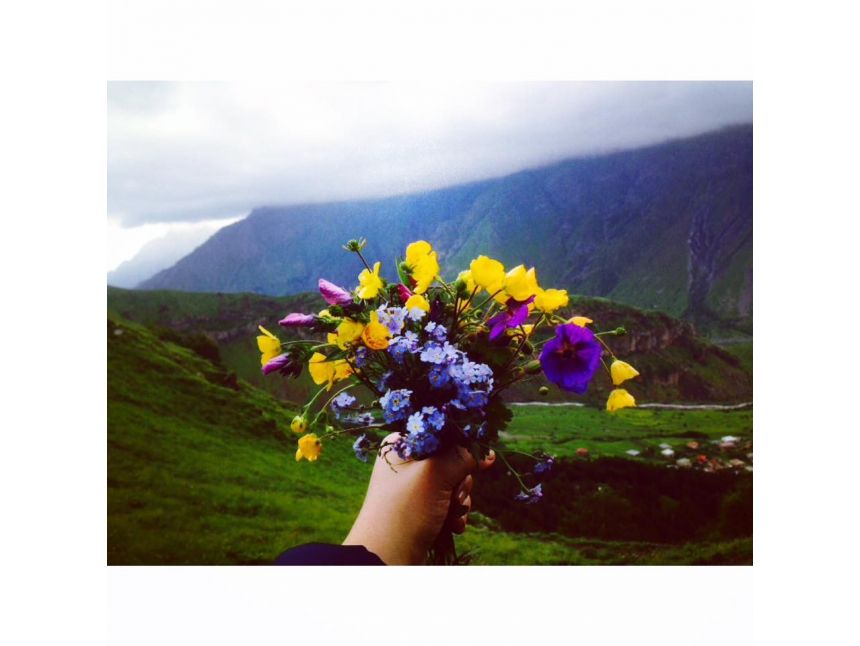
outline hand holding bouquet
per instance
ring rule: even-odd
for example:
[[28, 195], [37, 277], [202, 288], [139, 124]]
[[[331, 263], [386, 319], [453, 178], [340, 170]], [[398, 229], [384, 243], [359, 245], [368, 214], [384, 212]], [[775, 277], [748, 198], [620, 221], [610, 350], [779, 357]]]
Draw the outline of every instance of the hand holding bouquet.
[[[317, 461], [326, 441], [346, 432], [354, 436], [355, 455], [365, 461], [374, 452], [384, 458], [393, 450], [401, 461], [422, 460], [457, 446], [465, 447], [480, 462], [494, 446], [512, 415], [500, 395], [514, 384], [541, 374], [562, 390], [583, 394], [603, 363], [615, 387], [605, 404], [608, 411], [636, 405], [633, 396], [618, 385], [639, 374], [632, 366], [615, 358], [601, 336], [625, 333], [622, 328], [596, 333], [590, 329], [591, 319], [576, 316], [567, 320], [555, 314], [570, 302], [566, 290], [541, 288], [534, 269], [519, 265], [506, 272], [502, 262], [480, 255], [450, 284], [442, 279], [436, 250], [426, 241], [412, 242], [397, 265], [399, 283], [388, 283], [381, 275], [381, 262], [370, 265], [363, 256], [364, 240], [351, 240], [344, 248], [357, 254], [364, 266], [352, 293], [321, 278], [318, 287], [329, 307], [317, 314], [292, 313], [279, 322], [284, 327], [307, 327], [326, 336], [318, 342], [298, 341], [283, 343], [264, 328], [258, 339], [264, 372], [298, 376], [306, 364], [313, 381], [321, 388], [294, 419], [290, 429], [300, 435], [295, 460]], [[529, 504], [543, 496], [540, 479], [553, 465], [553, 457], [544, 454], [533, 456], [536, 463], [530, 474], [522, 475], [510, 469], [522, 488], [516, 499]], [[540, 341], [544, 329], [553, 333]]]

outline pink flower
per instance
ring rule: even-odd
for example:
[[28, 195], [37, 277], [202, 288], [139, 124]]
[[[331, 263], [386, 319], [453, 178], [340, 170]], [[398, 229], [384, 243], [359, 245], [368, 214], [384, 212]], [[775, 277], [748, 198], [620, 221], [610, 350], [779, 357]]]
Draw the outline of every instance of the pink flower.
[[413, 294], [406, 286], [402, 284], [398, 284], [397, 287], [398, 293], [403, 304], [405, 304]]
[[306, 327], [313, 326], [316, 322], [317, 316], [298, 313], [291, 313], [283, 319], [279, 321], [279, 324], [286, 327]]
[[353, 297], [348, 291], [324, 279], [318, 279], [319, 290], [325, 301], [330, 305], [347, 305], [353, 303]]

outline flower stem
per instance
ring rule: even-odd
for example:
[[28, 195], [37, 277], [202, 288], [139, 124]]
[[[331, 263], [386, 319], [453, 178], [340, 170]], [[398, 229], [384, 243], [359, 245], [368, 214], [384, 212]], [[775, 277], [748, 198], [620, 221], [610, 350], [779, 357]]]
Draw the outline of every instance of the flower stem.
[[357, 383], [350, 383], [333, 394], [324, 405], [319, 409], [322, 411], [326, 410], [331, 403], [337, 396], [345, 391], [358, 385]]
[[323, 392], [327, 392], [327, 387], [323, 386], [305, 405], [302, 409], [302, 415], [306, 414], [307, 412], [313, 404], [319, 397]]
[[[474, 309], [479, 309], [483, 308], [484, 305], [491, 300], [497, 295], [503, 291], [503, 288], [502, 288], [491, 294], [483, 301], [478, 305], [474, 307], [476, 308]], [[477, 292], [477, 287], [476, 290]]]
[[355, 252], [359, 257], [367, 269], [372, 273], [373, 270], [364, 257], [360, 250], [356, 250]]
[[614, 360], [618, 359], [617, 358], [609, 347], [601, 338], [596, 335], [595, 336], [595, 337], [603, 346]]
[[517, 480], [519, 483], [524, 493], [527, 493], [532, 490], [528, 487], [527, 487], [517, 471], [513, 467], [506, 458], [503, 452], [498, 451], [496, 452]]

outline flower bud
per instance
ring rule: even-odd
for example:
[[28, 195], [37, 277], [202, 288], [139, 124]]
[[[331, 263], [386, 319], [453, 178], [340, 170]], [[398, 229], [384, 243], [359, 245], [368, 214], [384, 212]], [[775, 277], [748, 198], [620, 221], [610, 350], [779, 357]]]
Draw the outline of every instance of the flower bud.
[[302, 415], [296, 415], [293, 419], [290, 426], [292, 431], [297, 434], [303, 434], [307, 429], [307, 419]]
[[524, 369], [527, 374], [539, 374], [542, 370], [540, 361], [536, 360], [532, 360], [525, 365]]
[[363, 237], [358, 239], [352, 239], [347, 242], [343, 247], [345, 250], [353, 252], [358, 252], [362, 250], [366, 245], [366, 241]]
[[326, 302], [330, 305], [346, 305], [353, 303], [353, 297], [348, 291], [324, 279], [319, 279], [318, 283], [319, 291]]

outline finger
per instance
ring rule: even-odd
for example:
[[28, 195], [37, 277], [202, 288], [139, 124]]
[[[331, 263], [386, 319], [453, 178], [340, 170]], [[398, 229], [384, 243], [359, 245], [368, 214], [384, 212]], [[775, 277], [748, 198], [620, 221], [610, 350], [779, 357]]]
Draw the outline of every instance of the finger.
[[474, 480], [471, 475], [467, 475], [460, 484], [457, 491], [458, 498], [461, 503], [466, 497], [470, 495], [474, 484]]
[[460, 503], [466, 510], [460, 516], [465, 519], [468, 515], [471, 509], [471, 502], [472, 504], [471, 496], [466, 496], [464, 500]]
[[451, 531], [456, 534], [461, 534], [465, 532], [466, 526], [466, 516], [462, 516], [457, 518], [452, 521], [451, 526]]
[[484, 470], [488, 469], [494, 465], [496, 458], [495, 452], [491, 449], [487, 455], [478, 465], [478, 470]]
[[458, 446], [441, 456], [437, 464], [442, 467], [445, 480], [450, 488], [454, 490], [458, 485], [469, 473], [474, 472], [477, 468], [477, 463], [475, 459], [469, 451], [462, 447]]
[[462, 507], [459, 509], [464, 512], [451, 521], [452, 531], [459, 534], [464, 532], [468, 521], [468, 515], [471, 509], [471, 496], [467, 496], [461, 503]]

